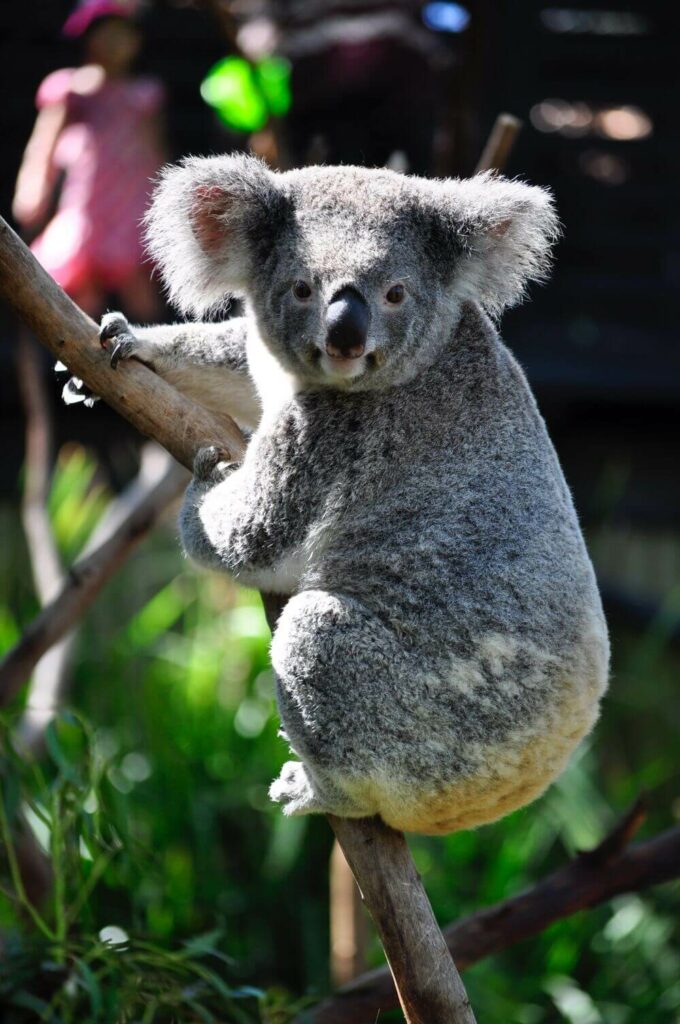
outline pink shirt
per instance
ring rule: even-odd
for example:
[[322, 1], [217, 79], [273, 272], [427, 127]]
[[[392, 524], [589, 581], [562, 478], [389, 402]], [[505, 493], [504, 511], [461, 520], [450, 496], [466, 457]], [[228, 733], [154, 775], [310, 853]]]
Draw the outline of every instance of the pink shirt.
[[143, 260], [140, 223], [148, 201], [151, 183], [164, 159], [158, 143], [161, 134], [155, 124], [164, 103], [163, 87], [156, 79], [144, 78], [104, 80], [99, 89], [87, 95], [74, 91], [71, 85], [77, 70], [68, 68], [53, 72], [41, 84], [36, 99], [38, 108], [59, 103], [66, 105], [66, 121], [55, 148], [53, 159], [56, 168], [65, 174], [56, 215], [31, 246], [37, 258], [65, 289], [72, 292], [83, 286], [92, 284], [113, 290], [139, 267]]

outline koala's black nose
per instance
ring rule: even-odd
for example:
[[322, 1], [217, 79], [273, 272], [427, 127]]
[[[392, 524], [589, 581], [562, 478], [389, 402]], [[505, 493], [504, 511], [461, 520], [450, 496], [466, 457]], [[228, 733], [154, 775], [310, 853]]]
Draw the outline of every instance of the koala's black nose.
[[327, 328], [326, 351], [332, 358], [357, 358], [362, 355], [365, 349], [370, 315], [368, 305], [358, 291], [351, 287], [345, 287], [334, 295], [329, 305], [327, 313]]

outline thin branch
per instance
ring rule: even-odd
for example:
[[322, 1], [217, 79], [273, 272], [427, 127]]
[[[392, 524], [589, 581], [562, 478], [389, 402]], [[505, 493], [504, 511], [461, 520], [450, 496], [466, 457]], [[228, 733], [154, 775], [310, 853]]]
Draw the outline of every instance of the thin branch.
[[[22, 520], [36, 593], [42, 606], [54, 599], [63, 581], [63, 568], [47, 508], [51, 480], [53, 437], [53, 428], [48, 395], [35, 344], [26, 332], [21, 332], [17, 362], [19, 388], [26, 418], [25, 473], [22, 506]], [[75, 636], [71, 631], [43, 655], [35, 667], [27, 701], [28, 706], [56, 706], [68, 684]], [[30, 721], [31, 746], [37, 746], [39, 733]]]
[[597, 847], [591, 850], [581, 851], [578, 856], [583, 860], [593, 865], [605, 865], [609, 863], [626, 848], [639, 830], [647, 815], [647, 803], [644, 796], [639, 796], [624, 815], [619, 820]]
[[[484, 958], [540, 933], [554, 922], [602, 903], [622, 893], [642, 890], [680, 877], [680, 827], [669, 830], [648, 841], [626, 848], [624, 835], [630, 838], [634, 823], [640, 824], [640, 810], [637, 804], [594, 851], [582, 854], [524, 892], [460, 920], [444, 929], [444, 937], [457, 965], [463, 970]], [[378, 1014], [397, 1006], [398, 1002], [390, 974], [384, 967], [358, 978], [311, 1011], [305, 1019], [310, 1024], [367, 1024], [376, 1020]]]
[[22, 332], [19, 342], [17, 362], [17, 378], [26, 420], [25, 443], [25, 476], [22, 506], [22, 521], [26, 537], [34, 584], [40, 603], [44, 605], [54, 597], [62, 581], [63, 569], [54, 537], [47, 509], [51, 478], [52, 442], [52, 425], [47, 392], [39, 363], [35, 344], [26, 332]]
[[132, 550], [146, 535], [172, 501], [186, 485], [188, 476], [185, 470], [173, 461], [166, 463], [153, 484], [141, 490], [139, 480], [134, 485], [137, 491], [137, 499], [131, 502], [129, 492], [111, 515], [117, 515], [122, 507], [127, 506], [127, 510], [113, 530], [101, 539], [95, 548], [91, 549], [71, 567], [61, 590], [53, 601], [44, 608], [28, 627], [17, 644], [5, 656], [0, 664], [0, 706], [6, 706], [15, 696], [31, 674], [38, 660], [76, 624], [104, 585]]
[[330, 971], [333, 987], [339, 987], [351, 981], [366, 970], [367, 918], [356, 882], [337, 838], [333, 845], [329, 867], [330, 905], [329, 909], [330, 941]]
[[502, 113], [497, 116], [486, 144], [474, 172], [478, 173], [489, 170], [503, 171], [507, 163], [511, 151], [522, 126], [521, 120], [508, 113]]

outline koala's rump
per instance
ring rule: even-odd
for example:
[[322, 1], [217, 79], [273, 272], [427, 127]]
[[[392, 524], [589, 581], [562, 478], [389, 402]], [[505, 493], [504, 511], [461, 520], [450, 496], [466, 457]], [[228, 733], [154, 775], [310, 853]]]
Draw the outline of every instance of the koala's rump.
[[443, 833], [489, 821], [536, 797], [561, 770], [574, 746], [592, 726], [606, 677], [606, 657], [598, 622], [592, 622], [592, 634], [570, 659], [511, 642], [497, 635], [477, 638], [468, 659], [451, 655], [427, 659], [411, 650], [355, 598], [316, 590], [303, 592], [288, 603], [273, 641], [272, 656], [278, 682], [281, 717], [293, 747], [314, 774], [329, 775], [362, 815], [379, 814], [393, 827], [424, 833]]
[[395, 784], [376, 790], [375, 795], [381, 817], [394, 828], [423, 834], [445, 834], [491, 822], [528, 803], [540, 795], [564, 769], [573, 750], [594, 725], [598, 714], [598, 701], [603, 689], [603, 677], [597, 671], [589, 680], [579, 679], [576, 684], [565, 683], [560, 699], [552, 704], [547, 704], [528, 726], [518, 728], [496, 742], [471, 743], [468, 752], [472, 766], [466, 771], [433, 787], [429, 785], [419, 786], [417, 780], [409, 779], [403, 787]]

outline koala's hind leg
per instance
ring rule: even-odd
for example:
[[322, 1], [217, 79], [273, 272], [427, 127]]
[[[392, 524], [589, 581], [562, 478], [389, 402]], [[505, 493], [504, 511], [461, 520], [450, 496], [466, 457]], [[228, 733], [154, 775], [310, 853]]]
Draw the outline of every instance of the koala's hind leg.
[[405, 727], [393, 703], [392, 682], [404, 677], [403, 653], [394, 634], [355, 598], [312, 589], [292, 597], [281, 614], [272, 643], [272, 661], [276, 676], [280, 717], [292, 748], [304, 764], [289, 763], [271, 790], [272, 798], [286, 804], [286, 813], [326, 812], [345, 817], [363, 817], [380, 813], [385, 772]]

